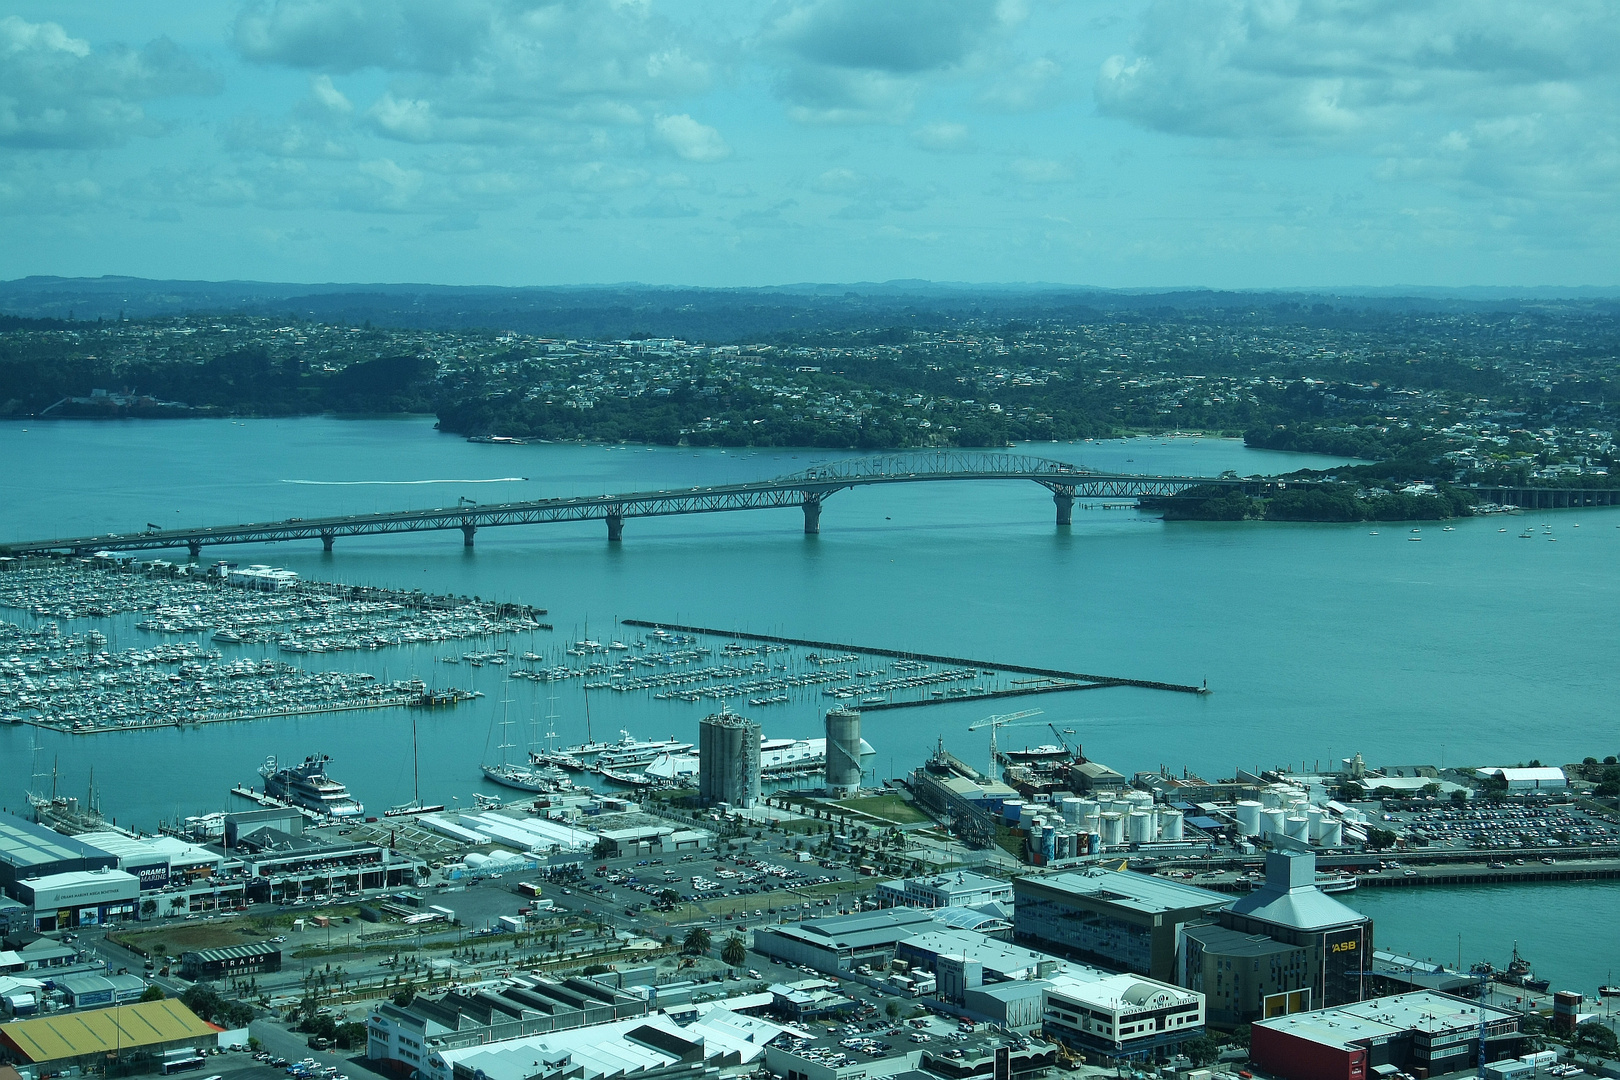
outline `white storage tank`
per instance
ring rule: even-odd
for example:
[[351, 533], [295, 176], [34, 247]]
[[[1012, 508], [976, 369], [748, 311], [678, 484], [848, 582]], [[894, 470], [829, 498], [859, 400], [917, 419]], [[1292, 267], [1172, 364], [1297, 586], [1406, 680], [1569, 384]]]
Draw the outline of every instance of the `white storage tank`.
[[1343, 828], [1342, 821], [1330, 818], [1323, 821], [1319, 842], [1321, 847], [1338, 847], [1343, 845]]
[[1285, 811], [1275, 807], [1267, 807], [1261, 810], [1261, 836], [1267, 838], [1277, 835], [1284, 835]]
[[1094, 800], [1081, 800], [1078, 823], [1083, 827], [1084, 831], [1093, 832], [1098, 831], [1098, 823], [1101, 811], [1100, 805]]
[[1124, 814], [1108, 810], [1100, 815], [1100, 833], [1103, 845], [1118, 845], [1124, 843]]
[[1159, 813], [1159, 834], [1161, 839], [1169, 841], [1178, 841], [1183, 839], [1184, 833], [1184, 818], [1181, 811], [1171, 808], [1162, 808]]
[[1285, 834], [1288, 838], [1305, 843], [1309, 843], [1309, 818], [1303, 814], [1289, 814], [1285, 820]]
[[1083, 801], [1077, 797], [1064, 797], [1060, 804], [1063, 820], [1070, 824], [1077, 824], [1080, 819], [1080, 813]]
[[1142, 809], [1153, 806], [1154, 796], [1149, 792], [1132, 789], [1124, 794], [1125, 800], [1135, 809]]
[[1309, 838], [1313, 841], [1319, 840], [1322, 834], [1322, 828], [1327, 816], [1325, 811], [1321, 807], [1311, 806], [1304, 811], [1309, 821]]
[[1261, 803], [1254, 801], [1241, 801], [1236, 804], [1236, 815], [1239, 833], [1244, 836], [1256, 836], [1260, 834], [1261, 826]]
[[1127, 837], [1133, 843], [1148, 842], [1155, 839], [1154, 816], [1151, 812], [1142, 810], [1134, 810], [1129, 813], [1127, 821]]
[[1026, 826], [1039, 819], [1039, 809], [1033, 804], [1025, 802], [1020, 807], [1020, 824]]

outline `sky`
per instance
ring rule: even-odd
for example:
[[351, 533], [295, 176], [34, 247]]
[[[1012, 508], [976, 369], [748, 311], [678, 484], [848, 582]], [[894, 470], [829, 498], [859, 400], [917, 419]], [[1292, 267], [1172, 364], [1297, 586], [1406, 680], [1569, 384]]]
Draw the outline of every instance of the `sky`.
[[1606, 0], [431, 0], [0, 0], [0, 279], [34, 275], [525, 285], [633, 282], [721, 286], [870, 281], [1051, 282], [1112, 287], [1620, 285], [1620, 5]]

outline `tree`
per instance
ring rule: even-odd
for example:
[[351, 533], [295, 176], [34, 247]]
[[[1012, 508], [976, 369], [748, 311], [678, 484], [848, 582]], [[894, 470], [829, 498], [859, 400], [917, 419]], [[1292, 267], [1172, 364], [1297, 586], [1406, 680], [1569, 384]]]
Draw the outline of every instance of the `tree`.
[[721, 958], [723, 962], [732, 967], [740, 967], [746, 959], [746, 945], [742, 938], [736, 934], [732, 934], [724, 941], [721, 952]]
[[612, 857], [616, 850], [616, 844], [610, 839], [604, 836], [598, 839], [593, 849], [593, 857], [597, 859], [606, 859]]
[[141, 903], [140, 909], [142, 917], [150, 917], [156, 913], [158, 905], [155, 900], [147, 899]]
[[160, 986], [154, 985], [150, 985], [144, 991], [139, 1000], [142, 1002], [146, 1002], [162, 1000], [166, 998], [166, 993]]
[[1377, 827], [1369, 827], [1367, 837], [1367, 847], [1374, 849], [1383, 849], [1394, 845], [1397, 839], [1396, 833]]
[[1610, 1058], [1620, 1054], [1620, 1039], [1613, 1030], [1597, 1020], [1589, 1020], [1577, 1026], [1572, 1046], [1575, 1050], [1585, 1050], [1601, 1057]]
[[1451, 792], [1450, 796], [1450, 800], [1453, 805], [1460, 807], [1466, 805], [1468, 798], [1466, 791], [1458, 789]]
[[397, 1007], [404, 1008], [408, 1008], [414, 1000], [416, 992], [414, 986], [410, 984], [406, 984], [393, 995], [393, 1002]]
[[902, 1008], [899, 1002], [891, 997], [888, 1001], [885, 1007], [885, 1014], [892, 1020], [897, 1020], [901, 1017]]
[[695, 927], [687, 932], [683, 942], [682, 951], [691, 955], [698, 955], [707, 953], [712, 943], [712, 938], [709, 930], [701, 927]]
[[1220, 1043], [1215, 1036], [1206, 1032], [1203, 1036], [1181, 1043], [1180, 1050], [1189, 1057], [1196, 1066], [1205, 1066], [1214, 1063], [1219, 1055]]

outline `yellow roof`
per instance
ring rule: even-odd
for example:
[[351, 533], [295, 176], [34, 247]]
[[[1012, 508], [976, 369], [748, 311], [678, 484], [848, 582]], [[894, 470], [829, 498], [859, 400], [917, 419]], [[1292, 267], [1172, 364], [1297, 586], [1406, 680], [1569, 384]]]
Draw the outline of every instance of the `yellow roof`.
[[199, 1018], [177, 1000], [165, 999], [14, 1022], [0, 1026], [0, 1035], [32, 1062], [37, 1063], [165, 1043], [205, 1036], [218, 1030]]

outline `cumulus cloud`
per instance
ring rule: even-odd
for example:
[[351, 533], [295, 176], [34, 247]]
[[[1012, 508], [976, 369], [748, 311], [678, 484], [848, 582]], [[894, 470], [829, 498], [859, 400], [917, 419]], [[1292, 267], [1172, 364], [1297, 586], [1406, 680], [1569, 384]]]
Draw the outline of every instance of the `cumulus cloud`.
[[14, 15], [0, 18], [0, 145], [41, 148], [85, 148], [114, 144], [135, 133], [155, 133], [160, 129], [146, 114], [141, 103], [158, 98], [215, 92], [219, 81], [170, 40], [161, 37], [137, 51], [118, 44], [97, 51], [86, 41], [69, 35], [59, 23], [32, 23]]
[[717, 130], [701, 123], [686, 114], [659, 117], [653, 125], [656, 136], [662, 143], [683, 159], [698, 162], [713, 162], [722, 160], [730, 156], [731, 150]]
[[971, 150], [973, 145], [970, 130], [963, 124], [947, 122], [938, 122], [921, 126], [912, 132], [912, 142], [922, 149], [938, 153], [959, 153]]
[[791, 117], [802, 122], [859, 123], [897, 123], [909, 115], [920, 87], [930, 78], [961, 69], [1000, 29], [1022, 17], [1016, 6], [989, 0], [887, 0], [881, 4], [860, 0], [804, 0], [790, 6], [767, 26], [762, 39], [785, 60], [777, 91], [789, 102]]

